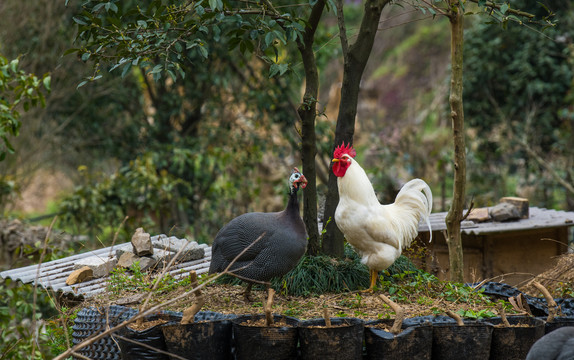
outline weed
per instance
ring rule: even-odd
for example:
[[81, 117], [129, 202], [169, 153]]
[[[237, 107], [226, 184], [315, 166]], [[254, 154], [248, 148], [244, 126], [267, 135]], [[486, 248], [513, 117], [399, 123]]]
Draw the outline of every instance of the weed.
[[457, 311], [457, 314], [464, 318], [477, 319], [481, 319], [495, 317], [496, 315], [493, 311], [484, 309], [477, 311], [475, 311], [471, 309], [463, 310], [465, 309], [461, 309]]

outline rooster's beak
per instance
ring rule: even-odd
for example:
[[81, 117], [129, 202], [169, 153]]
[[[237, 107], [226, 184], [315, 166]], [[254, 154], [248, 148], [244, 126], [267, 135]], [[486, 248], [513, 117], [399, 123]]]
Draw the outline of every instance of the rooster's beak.
[[331, 162], [340, 162], [340, 159], [336, 158], [335, 158], [331, 160], [333, 161]]

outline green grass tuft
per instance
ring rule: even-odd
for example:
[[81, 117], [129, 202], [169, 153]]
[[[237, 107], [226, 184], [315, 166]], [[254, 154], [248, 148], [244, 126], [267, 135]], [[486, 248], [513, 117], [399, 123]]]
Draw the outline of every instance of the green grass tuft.
[[[281, 278], [272, 279], [271, 285], [275, 290], [284, 294], [296, 296], [318, 295], [326, 293], [336, 293], [366, 289], [369, 285], [369, 269], [360, 262], [360, 258], [350, 245], [346, 245], [344, 259], [337, 259], [325, 255], [311, 256], [305, 255], [294, 269]], [[385, 282], [395, 282], [393, 275], [405, 273], [411, 274], [419, 271], [408, 258], [401, 256], [392, 266], [380, 274], [381, 280]], [[238, 285], [243, 281], [228, 275], [220, 278], [215, 282]], [[263, 288], [262, 285], [256, 285], [255, 288]]]

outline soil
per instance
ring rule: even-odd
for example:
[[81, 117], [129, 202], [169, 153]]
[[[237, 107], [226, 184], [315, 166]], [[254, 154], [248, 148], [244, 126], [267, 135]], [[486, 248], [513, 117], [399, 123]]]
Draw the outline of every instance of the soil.
[[267, 327], [265, 326], [274, 327], [290, 327], [294, 326], [290, 324], [284, 319], [277, 320], [272, 323], [273, 324], [267, 325], [265, 317], [257, 320], [247, 320], [241, 323], [241, 325], [245, 326], [260, 327]]
[[[394, 311], [380, 299], [378, 295], [387, 293], [380, 290], [373, 293], [349, 292], [334, 294], [313, 295], [304, 297], [289, 296], [278, 293], [274, 295], [273, 313], [294, 317], [300, 320], [323, 318], [323, 308], [328, 308], [332, 317], [353, 317], [365, 320], [376, 320], [382, 318], [394, 318]], [[263, 305], [267, 300], [267, 292], [263, 290], [252, 290], [252, 302], [246, 301], [243, 296], [245, 286], [239, 285], [211, 284], [202, 289], [205, 301], [202, 311], [212, 311], [227, 314], [243, 315], [264, 313]], [[457, 311], [460, 309], [477, 311], [491, 309], [486, 305], [467, 304], [462, 302], [452, 303], [442, 298], [428, 299], [422, 305], [416, 296], [396, 302], [405, 310], [405, 317], [432, 315], [438, 312], [443, 314], [447, 310]], [[114, 298], [109, 294], [104, 294], [94, 299], [90, 299], [81, 306], [107, 306], [121, 302], [121, 298]], [[179, 288], [168, 293], [156, 296], [148, 303], [152, 306], [168, 301], [192, 289], [186, 288]], [[183, 311], [194, 303], [194, 296], [189, 296], [169, 307], [165, 310]], [[135, 295], [132, 293], [122, 294], [122, 298]], [[128, 306], [136, 307], [137, 303]]]
[[[323, 318], [324, 307], [328, 309], [332, 317], [350, 317], [359, 318], [367, 321], [371, 320], [395, 318], [395, 312], [380, 299], [379, 294], [389, 295], [386, 290], [377, 290], [373, 293], [363, 292], [349, 292], [298, 297], [276, 293], [274, 297], [272, 309], [273, 313], [294, 317], [300, 320]], [[245, 301], [243, 294], [246, 285], [210, 284], [201, 290], [205, 300], [202, 311], [212, 311], [225, 314], [244, 315], [264, 313], [264, 305], [267, 300], [267, 293], [263, 288], [259, 289], [254, 288], [251, 294], [252, 302]], [[451, 302], [442, 297], [429, 298], [414, 295], [394, 300], [403, 308], [405, 318], [428, 315], [443, 315], [448, 311], [456, 312], [460, 310], [471, 311], [477, 313], [482, 310], [490, 310], [495, 314], [499, 314], [493, 304], [489, 305], [459, 301]], [[563, 288], [570, 288], [570, 296], [572, 291], [571, 286], [574, 275], [574, 254], [562, 255], [558, 262], [557, 266], [538, 276], [534, 279], [544, 284], [555, 298], [564, 297]], [[118, 296], [106, 293], [96, 298], [85, 301], [81, 306], [105, 306], [121, 303], [123, 299], [133, 297], [138, 293], [126, 292]], [[164, 303], [192, 289], [181, 287], [166, 293], [154, 295], [148, 306], [152, 306]], [[192, 305], [195, 300], [194, 295], [188, 295], [178, 302], [163, 309], [167, 310], [182, 311]], [[532, 290], [530, 284], [519, 289], [533, 296], [542, 297], [538, 290]], [[136, 307], [146, 299], [139, 296], [139, 301], [127, 306]], [[513, 311], [507, 314], [512, 315]]]
[[158, 320], [145, 321], [141, 323], [135, 322], [131, 323], [128, 327], [134, 330], [138, 331], [142, 331], [153, 327], [157, 325], [160, 325], [166, 323], [166, 321], [162, 319], [156, 319]]

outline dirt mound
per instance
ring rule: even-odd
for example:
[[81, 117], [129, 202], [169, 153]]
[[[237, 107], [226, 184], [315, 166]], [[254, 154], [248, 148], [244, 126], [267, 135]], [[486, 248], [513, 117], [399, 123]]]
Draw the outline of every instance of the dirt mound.
[[556, 266], [543, 273], [538, 275], [523, 287], [520, 290], [529, 295], [539, 297], [541, 296], [540, 292], [533, 286], [533, 282], [536, 281], [546, 287], [554, 298], [568, 297], [564, 292], [567, 290], [571, 291], [571, 287], [574, 282], [574, 254], [565, 254], [560, 256]]
[[[10, 268], [16, 264], [21, 265], [27, 265], [37, 258], [41, 252], [48, 233], [48, 228], [40, 225], [31, 225], [16, 219], [0, 219], [0, 269], [4, 267]], [[70, 241], [70, 236], [52, 232], [49, 243], [50, 246], [47, 250], [50, 251], [50, 247], [59, 248], [63, 248], [64, 244]]]

